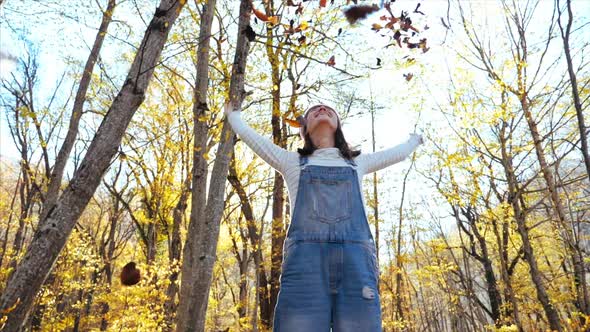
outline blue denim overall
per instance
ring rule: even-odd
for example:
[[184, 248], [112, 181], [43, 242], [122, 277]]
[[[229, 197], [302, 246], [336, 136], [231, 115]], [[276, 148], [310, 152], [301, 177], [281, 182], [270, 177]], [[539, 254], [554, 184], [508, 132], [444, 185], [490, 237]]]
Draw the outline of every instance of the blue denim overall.
[[280, 285], [273, 321], [273, 332], [327, 332], [331, 330], [337, 332], [382, 332], [380, 297], [378, 289], [378, 269], [374, 241], [364, 211], [355, 162], [344, 158], [350, 166], [329, 166], [307, 165], [308, 160], [307, 156], [300, 156], [300, 175], [296, 203], [283, 247], [283, 258]]

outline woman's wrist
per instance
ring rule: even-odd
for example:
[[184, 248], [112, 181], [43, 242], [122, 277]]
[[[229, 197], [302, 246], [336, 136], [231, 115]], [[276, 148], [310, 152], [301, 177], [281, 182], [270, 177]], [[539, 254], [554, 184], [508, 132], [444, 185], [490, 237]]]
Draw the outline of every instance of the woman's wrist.
[[424, 144], [424, 141], [422, 135], [415, 133], [411, 133], [410, 135], [412, 139], [416, 140], [419, 144]]
[[241, 109], [238, 105], [237, 107], [233, 105], [234, 104], [227, 102], [224, 106], [224, 114], [227, 116], [234, 112], [240, 112], [241, 110]]

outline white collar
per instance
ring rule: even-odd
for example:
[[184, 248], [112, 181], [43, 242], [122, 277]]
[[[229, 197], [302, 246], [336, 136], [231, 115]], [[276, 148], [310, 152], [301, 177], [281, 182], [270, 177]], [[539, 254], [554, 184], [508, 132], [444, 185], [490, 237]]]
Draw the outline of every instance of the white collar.
[[314, 151], [311, 156], [314, 157], [324, 158], [331, 159], [337, 159], [341, 158], [340, 151], [340, 149], [336, 147], [327, 147], [325, 148], [319, 148], [315, 150]]

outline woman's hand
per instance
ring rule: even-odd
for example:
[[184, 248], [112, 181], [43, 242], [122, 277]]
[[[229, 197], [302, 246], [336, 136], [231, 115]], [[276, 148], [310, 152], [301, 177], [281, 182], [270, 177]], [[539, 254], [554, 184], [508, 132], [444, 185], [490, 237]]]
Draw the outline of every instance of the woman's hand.
[[227, 118], [231, 112], [236, 111], [236, 109], [232, 103], [228, 101], [228, 102], [225, 103], [224, 108], [224, 113]]
[[422, 135], [415, 133], [411, 133], [410, 135], [411, 137], [416, 139], [418, 140], [420, 144], [424, 144], [424, 140], [422, 136]]

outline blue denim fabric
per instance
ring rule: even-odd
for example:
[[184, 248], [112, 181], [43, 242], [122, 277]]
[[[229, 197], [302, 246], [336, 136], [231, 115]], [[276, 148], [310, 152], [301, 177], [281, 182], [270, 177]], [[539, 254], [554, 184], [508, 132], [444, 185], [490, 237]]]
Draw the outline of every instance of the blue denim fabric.
[[280, 285], [273, 321], [273, 332], [313, 331], [324, 332], [347, 332], [351, 331], [373, 332], [382, 331], [380, 297], [378, 286], [378, 271], [375, 244], [364, 212], [360, 188], [354, 161], [345, 159], [351, 167], [308, 165], [308, 157], [300, 157], [300, 176], [296, 203], [283, 247], [283, 258]]

